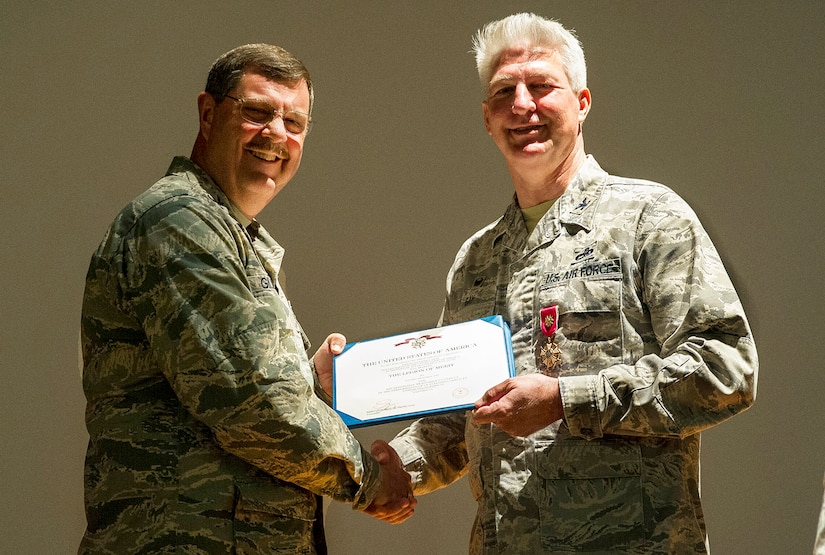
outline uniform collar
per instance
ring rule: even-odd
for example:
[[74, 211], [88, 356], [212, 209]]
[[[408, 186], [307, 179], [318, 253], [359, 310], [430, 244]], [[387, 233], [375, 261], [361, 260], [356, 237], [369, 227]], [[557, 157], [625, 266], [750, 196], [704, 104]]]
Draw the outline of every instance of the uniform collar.
[[244, 215], [240, 210], [228, 197], [214, 181], [208, 173], [186, 156], [177, 156], [173, 160], [166, 174], [185, 174], [189, 173], [194, 174], [195, 178], [193, 181], [197, 182], [205, 192], [214, 198], [218, 203], [227, 208], [233, 218], [239, 222], [242, 227], [246, 229], [251, 239], [254, 240], [261, 234], [261, 227], [257, 220], [251, 219]]
[[557, 211], [555, 215], [562, 225], [576, 225], [588, 231], [593, 230], [596, 210], [595, 209], [602, 194], [608, 175], [599, 165], [592, 156], [588, 155], [586, 160], [573, 179], [564, 194], [560, 197], [556, 207]]
[[530, 248], [554, 239], [559, 235], [562, 226], [580, 228], [587, 232], [594, 228], [596, 207], [603, 192], [608, 175], [590, 154], [585, 161], [565, 191], [541, 219], [532, 234], [528, 238], [526, 227], [515, 194], [511, 203], [499, 222], [495, 244], [517, 251], [523, 250], [529, 241]]

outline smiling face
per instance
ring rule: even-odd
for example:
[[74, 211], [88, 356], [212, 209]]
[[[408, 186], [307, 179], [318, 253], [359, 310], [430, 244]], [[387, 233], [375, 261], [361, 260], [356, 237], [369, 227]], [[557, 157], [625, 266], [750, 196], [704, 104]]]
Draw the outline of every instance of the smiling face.
[[511, 173], [545, 172], [549, 175], [565, 173], [567, 167], [576, 168], [584, 155], [584, 150], [580, 124], [585, 120], [590, 107], [590, 94], [588, 88], [578, 92], [573, 92], [558, 53], [534, 49], [517, 49], [504, 52], [489, 84], [487, 99], [482, 103], [486, 129], [505, 157]]
[[[210, 93], [201, 93], [198, 99], [200, 119], [200, 134], [191, 158], [208, 173], [228, 197], [246, 216], [253, 218], [270, 202], [295, 174], [300, 164], [306, 132], [294, 133], [286, 129], [282, 118], [277, 117], [264, 126], [248, 122], [241, 116], [240, 103], [225, 97], [217, 104]], [[232, 97], [264, 101], [282, 113], [292, 110], [308, 113], [310, 107], [309, 92], [305, 81], [294, 83], [275, 82], [255, 73], [247, 73], [228, 94]]]

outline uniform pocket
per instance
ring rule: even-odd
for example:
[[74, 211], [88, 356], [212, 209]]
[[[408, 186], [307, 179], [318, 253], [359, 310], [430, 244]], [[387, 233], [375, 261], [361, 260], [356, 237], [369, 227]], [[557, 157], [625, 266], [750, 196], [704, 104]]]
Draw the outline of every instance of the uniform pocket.
[[314, 495], [310, 492], [284, 482], [276, 483], [271, 479], [263, 477], [259, 480], [249, 479], [237, 480], [236, 485], [239, 493], [238, 506], [238, 512], [246, 511], [287, 517], [307, 521], [314, 521], [316, 500]]
[[[609, 365], [623, 362], [623, 336], [621, 306], [622, 284], [621, 277], [613, 279], [574, 279], [562, 284], [540, 289], [537, 310], [547, 306], [558, 305], [558, 327], [553, 339], [559, 345], [567, 375], [590, 373], [591, 369], [599, 369]], [[537, 321], [534, 336], [541, 338], [542, 334]]]
[[542, 545], [547, 549], [581, 552], [639, 546], [645, 542], [645, 524], [641, 481], [642, 465], [639, 447], [625, 442], [600, 441], [596, 442], [570, 441], [549, 443], [537, 447], [536, 462], [537, 473], [541, 482], [539, 490], [541, 518]]
[[241, 555], [253, 555], [264, 553], [275, 555], [308, 555], [316, 552], [313, 548], [313, 526], [315, 502], [311, 493], [308, 498], [301, 491], [290, 487], [261, 489], [249, 483], [241, 483], [233, 522], [234, 548], [232, 552]]

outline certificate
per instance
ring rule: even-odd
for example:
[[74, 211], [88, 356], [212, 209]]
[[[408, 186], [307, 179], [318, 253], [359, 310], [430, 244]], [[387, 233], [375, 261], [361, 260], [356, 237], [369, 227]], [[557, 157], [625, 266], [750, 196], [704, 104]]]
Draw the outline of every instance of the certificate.
[[472, 408], [485, 391], [515, 374], [510, 330], [500, 315], [416, 332], [349, 344], [333, 361], [333, 407], [349, 427], [365, 426], [450, 411]]

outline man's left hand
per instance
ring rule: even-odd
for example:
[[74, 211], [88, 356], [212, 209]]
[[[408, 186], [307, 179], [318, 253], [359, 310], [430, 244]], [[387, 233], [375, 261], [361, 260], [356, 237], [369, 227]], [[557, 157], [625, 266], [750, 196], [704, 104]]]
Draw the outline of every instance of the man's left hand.
[[491, 388], [476, 402], [473, 417], [476, 424], [494, 424], [512, 436], [520, 436], [525, 437], [564, 417], [558, 379], [539, 374], [528, 374], [510, 378]]

